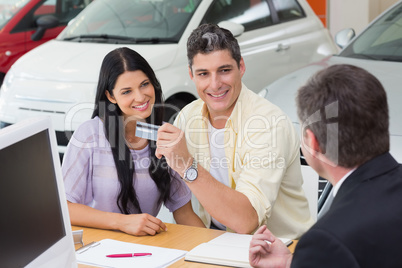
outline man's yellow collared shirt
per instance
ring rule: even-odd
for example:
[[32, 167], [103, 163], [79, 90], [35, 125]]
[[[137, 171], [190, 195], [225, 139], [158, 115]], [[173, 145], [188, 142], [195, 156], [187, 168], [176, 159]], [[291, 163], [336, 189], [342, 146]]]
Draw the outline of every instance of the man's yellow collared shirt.
[[[300, 163], [300, 145], [298, 136], [289, 118], [276, 106], [251, 91], [243, 85], [238, 99], [230, 117], [226, 121], [224, 138], [226, 159], [211, 159], [208, 132], [208, 110], [206, 105], [200, 98], [185, 107], [176, 118], [175, 125], [184, 131], [189, 151], [206, 170], [210, 170], [211, 160], [215, 165], [221, 161], [222, 166], [228, 166], [228, 185], [247, 196], [258, 215], [259, 225], [266, 224], [273, 234], [279, 237], [295, 239], [300, 237], [313, 223], [310, 213], [307, 200], [302, 189], [302, 179]], [[200, 204], [200, 209], [198, 213], [206, 226], [210, 227], [211, 217]]]

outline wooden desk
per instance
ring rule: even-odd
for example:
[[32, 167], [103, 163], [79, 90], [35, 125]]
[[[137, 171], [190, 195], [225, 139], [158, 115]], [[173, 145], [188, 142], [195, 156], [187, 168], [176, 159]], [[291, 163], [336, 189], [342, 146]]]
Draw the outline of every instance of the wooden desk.
[[[168, 230], [167, 232], [163, 232], [154, 236], [139, 236], [139, 237], [130, 235], [117, 231], [104, 230], [84, 227], [76, 226], [72, 226], [72, 230], [83, 230], [83, 239], [84, 245], [94, 241], [99, 241], [107, 238], [121, 241], [154, 246], [190, 251], [194, 247], [202, 243], [207, 242], [215, 238], [224, 233], [224, 231], [174, 224], [166, 223]], [[212, 267], [211, 265], [198, 263], [186, 262], [183, 258], [178, 261], [169, 267]], [[296, 243], [289, 246], [290, 251], [293, 252]], [[92, 267], [85, 265], [79, 264], [79, 268]], [[76, 245], [76, 249], [80, 247], [82, 245]]]

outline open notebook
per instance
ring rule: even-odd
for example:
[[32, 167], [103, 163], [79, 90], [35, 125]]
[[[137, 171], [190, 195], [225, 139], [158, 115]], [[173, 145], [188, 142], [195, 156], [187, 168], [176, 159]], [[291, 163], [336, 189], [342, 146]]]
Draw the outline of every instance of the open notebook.
[[[229, 266], [238, 267], [251, 267], [249, 263], [249, 245], [253, 235], [238, 234], [236, 233], [225, 233], [220, 236], [206, 243], [202, 243], [194, 248], [185, 255], [185, 260], [190, 261]], [[287, 245], [291, 244], [293, 240], [289, 239], [279, 238]]]

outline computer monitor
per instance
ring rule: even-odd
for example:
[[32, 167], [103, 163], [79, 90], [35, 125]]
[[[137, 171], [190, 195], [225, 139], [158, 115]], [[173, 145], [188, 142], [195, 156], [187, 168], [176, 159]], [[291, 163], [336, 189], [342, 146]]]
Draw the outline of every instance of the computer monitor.
[[23, 121], [0, 130], [0, 267], [77, 267], [70, 221], [67, 206], [55, 135], [50, 118], [39, 118]]

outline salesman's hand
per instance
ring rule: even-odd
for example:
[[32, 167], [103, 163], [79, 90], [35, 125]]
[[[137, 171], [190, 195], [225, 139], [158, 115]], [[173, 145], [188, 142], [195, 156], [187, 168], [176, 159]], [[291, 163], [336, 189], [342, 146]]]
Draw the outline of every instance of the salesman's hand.
[[276, 238], [267, 228], [264, 224], [255, 232], [250, 243], [249, 254], [249, 261], [251, 266], [256, 267], [263, 267], [267, 268], [280, 267], [289, 267], [292, 259], [292, 255], [286, 246], [281, 240]]
[[164, 156], [169, 166], [183, 177], [186, 169], [191, 165], [192, 161], [192, 156], [188, 151], [185, 136], [183, 131], [176, 127], [168, 123], [165, 123], [159, 128], [157, 142], [156, 157], [160, 158]]

